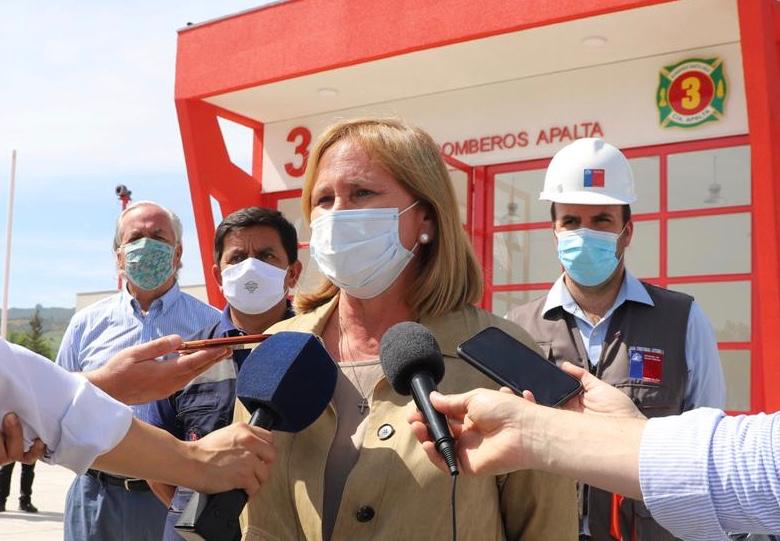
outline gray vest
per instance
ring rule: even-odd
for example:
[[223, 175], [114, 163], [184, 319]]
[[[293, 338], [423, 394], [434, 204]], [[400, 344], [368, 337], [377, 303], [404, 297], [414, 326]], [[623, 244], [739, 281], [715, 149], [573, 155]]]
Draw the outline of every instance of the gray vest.
[[[693, 297], [643, 283], [655, 306], [650, 306], [628, 300], [613, 312], [598, 364], [590, 363], [574, 317], [559, 307], [542, 314], [546, 296], [519, 307], [509, 314], [509, 319], [523, 327], [537, 342], [549, 360], [560, 364], [565, 361], [587, 368], [601, 379], [620, 389], [630, 397], [646, 417], [653, 417], [678, 414], [682, 412], [688, 373], [685, 351], [688, 318]], [[581, 507], [587, 511], [592, 539], [596, 541], [669, 541], [677, 539], [654, 521], [642, 503], [587, 486], [582, 495]]]

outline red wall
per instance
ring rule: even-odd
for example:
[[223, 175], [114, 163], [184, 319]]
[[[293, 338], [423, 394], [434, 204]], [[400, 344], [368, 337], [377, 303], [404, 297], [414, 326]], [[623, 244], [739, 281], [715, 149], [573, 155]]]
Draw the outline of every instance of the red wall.
[[[658, 3], [665, 0], [537, 0], [518, 3], [501, 0], [443, 0], [436, 2], [401, 0], [391, 3], [344, 0], [294, 0], [181, 30], [178, 43], [175, 96], [209, 298], [215, 306], [224, 302], [211, 275], [214, 226], [210, 198], [218, 199], [223, 215], [241, 207], [262, 204], [260, 167], [263, 131], [263, 123], [239, 117], [201, 101], [203, 97], [418, 50]], [[780, 3], [773, 0], [738, 0], [751, 146], [754, 203], [753, 246], [755, 283], [759, 289], [753, 341], [759, 345], [752, 363], [752, 405], [754, 410], [780, 411], [780, 309], [780, 166]], [[217, 114], [252, 127], [255, 137], [253, 175], [247, 174], [230, 162], [217, 121]]]

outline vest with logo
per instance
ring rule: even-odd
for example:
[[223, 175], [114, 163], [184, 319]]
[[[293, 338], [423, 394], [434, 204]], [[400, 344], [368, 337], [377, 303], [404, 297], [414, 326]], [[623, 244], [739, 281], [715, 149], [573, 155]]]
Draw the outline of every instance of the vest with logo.
[[[508, 317], [523, 328], [534, 338], [549, 360], [559, 364], [567, 361], [590, 370], [593, 374], [627, 394], [646, 417], [654, 417], [678, 414], [682, 412], [688, 374], [685, 352], [688, 318], [693, 297], [671, 291], [642, 282], [655, 306], [627, 300], [613, 312], [598, 364], [590, 363], [574, 317], [559, 306], [543, 314], [546, 296], [514, 309]], [[640, 502], [591, 487], [581, 489], [581, 511], [588, 514], [591, 537], [595, 541], [669, 541], [677, 539], [652, 519], [646, 507]]]

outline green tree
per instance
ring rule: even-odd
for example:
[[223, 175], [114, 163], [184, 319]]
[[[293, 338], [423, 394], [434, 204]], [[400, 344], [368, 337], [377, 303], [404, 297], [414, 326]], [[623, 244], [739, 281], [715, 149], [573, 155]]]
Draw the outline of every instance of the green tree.
[[9, 341], [20, 345], [53, 361], [53, 352], [50, 342], [44, 337], [43, 324], [43, 320], [40, 315], [41, 305], [36, 305], [35, 310], [29, 322], [30, 330], [27, 332], [10, 332], [8, 338]]

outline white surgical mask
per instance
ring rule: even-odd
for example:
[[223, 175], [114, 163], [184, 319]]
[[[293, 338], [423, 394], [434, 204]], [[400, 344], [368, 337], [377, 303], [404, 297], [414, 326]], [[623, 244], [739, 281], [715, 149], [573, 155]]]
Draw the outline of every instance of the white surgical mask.
[[401, 244], [399, 236], [399, 216], [415, 206], [415, 202], [401, 212], [396, 208], [382, 208], [332, 211], [317, 218], [311, 224], [310, 252], [320, 270], [329, 280], [352, 296], [363, 299], [373, 298], [388, 289], [401, 273], [414, 255], [413, 251], [408, 250]]
[[280, 302], [285, 297], [285, 278], [288, 271], [253, 258], [249, 257], [239, 263], [229, 266], [222, 271], [222, 285], [223, 293], [228, 303], [240, 312], [247, 314], [259, 314], [267, 311]]

